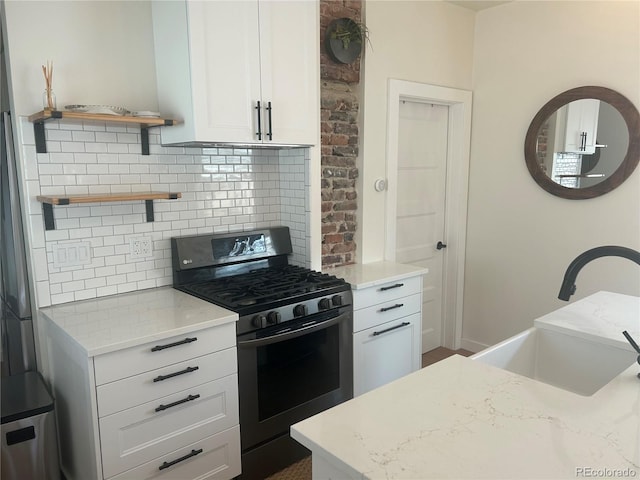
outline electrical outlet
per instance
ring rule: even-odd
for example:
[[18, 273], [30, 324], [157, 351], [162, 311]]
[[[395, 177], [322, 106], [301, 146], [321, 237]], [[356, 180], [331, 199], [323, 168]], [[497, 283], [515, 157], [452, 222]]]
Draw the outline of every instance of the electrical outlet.
[[149, 257], [153, 255], [152, 238], [148, 236], [139, 236], [137, 237], [131, 237], [129, 240], [130, 248], [130, 252], [131, 258], [145, 258]]

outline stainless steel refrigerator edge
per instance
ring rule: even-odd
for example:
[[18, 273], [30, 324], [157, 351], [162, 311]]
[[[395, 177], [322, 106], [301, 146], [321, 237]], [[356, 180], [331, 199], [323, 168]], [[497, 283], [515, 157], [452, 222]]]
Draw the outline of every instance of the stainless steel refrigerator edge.
[[1, 370], [2, 376], [13, 375], [36, 369], [36, 361], [31, 307], [19, 191], [8, 89], [7, 60], [0, 26], [0, 153], [0, 297], [2, 344], [2, 361]]

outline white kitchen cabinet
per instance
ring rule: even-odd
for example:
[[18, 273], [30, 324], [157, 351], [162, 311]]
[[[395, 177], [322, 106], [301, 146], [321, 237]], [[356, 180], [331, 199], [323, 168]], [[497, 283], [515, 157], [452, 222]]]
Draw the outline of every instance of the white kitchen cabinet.
[[235, 314], [172, 289], [168, 288], [52, 307], [40, 311], [39, 319], [46, 346], [44, 350], [49, 380], [54, 391], [59, 436], [61, 440], [61, 466], [67, 480], [164, 478], [228, 480], [241, 474]]
[[162, 144], [218, 143], [227, 144], [294, 145], [312, 145], [318, 143], [319, 131], [319, 6], [316, 0], [285, 2], [264, 0], [232, 1], [208, 1], [182, 0], [152, 2], [159, 108], [164, 113], [170, 112], [182, 121], [174, 129], [161, 128]]
[[583, 99], [573, 101], [558, 111], [558, 125], [565, 131], [558, 138], [564, 139], [564, 146], [555, 150], [558, 151], [582, 154], [593, 154], [596, 150], [598, 122], [600, 101], [596, 99]]
[[352, 285], [354, 313], [353, 341], [354, 361], [354, 396], [360, 395], [417, 370], [421, 368], [422, 276], [429, 271], [425, 268], [385, 261], [366, 264], [353, 264], [325, 271], [344, 279]]
[[354, 396], [357, 396], [417, 370], [421, 367], [421, 331], [422, 277], [416, 277], [405, 280], [390, 282], [360, 290], [353, 290], [354, 300], [354, 313]]
[[[194, 444], [193, 450], [197, 452], [193, 457], [204, 453], [205, 449], [198, 446], [199, 441], [239, 425], [236, 356], [235, 345], [221, 351], [200, 357], [191, 358], [179, 363], [131, 377], [125, 377], [111, 383], [97, 386], [98, 413], [104, 478], [108, 479], [149, 462], [155, 462], [157, 470], [166, 462], [170, 463], [185, 456], [178, 452], [186, 446]], [[239, 473], [239, 459], [229, 455], [225, 460], [229, 465], [216, 465], [217, 469], [224, 466], [230, 479]], [[221, 448], [240, 451], [238, 446], [226, 444]], [[208, 470], [202, 470], [198, 475], [204, 474]]]
[[358, 332], [354, 332], [354, 396], [359, 395], [417, 370], [415, 363], [416, 352], [414, 348], [415, 340], [420, 334], [420, 323], [421, 317], [419, 313], [410, 315]]

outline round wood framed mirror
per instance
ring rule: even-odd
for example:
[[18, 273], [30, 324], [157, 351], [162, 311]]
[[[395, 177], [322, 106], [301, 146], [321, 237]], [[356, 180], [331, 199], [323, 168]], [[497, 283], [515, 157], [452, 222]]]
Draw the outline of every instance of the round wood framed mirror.
[[547, 192], [566, 199], [585, 199], [597, 197], [611, 191], [627, 179], [638, 165], [640, 158], [640, 115], [635, 107], [627, 98], [615, 91], [604, 87], [585, 86], [572, 89], [559, 94], [542, 107], [533, 119], [526, 135], [524, 149], [526, 165], [532, 177]]

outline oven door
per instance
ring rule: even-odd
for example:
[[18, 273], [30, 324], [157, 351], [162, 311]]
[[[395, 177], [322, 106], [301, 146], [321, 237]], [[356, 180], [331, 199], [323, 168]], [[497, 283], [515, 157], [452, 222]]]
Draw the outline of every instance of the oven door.
[[289, 433], [289, 427], [293, 424], [353, 397], [353, 368], [352, 311], [350, 307], [311, 316], [238, 337], [238, 359], [241, 437], [243, 452], [278, 436]]

